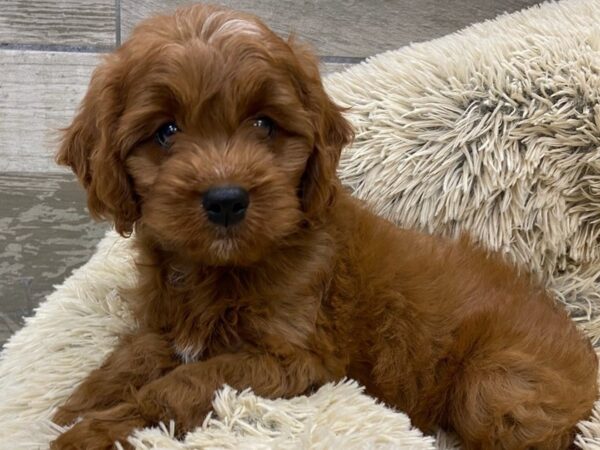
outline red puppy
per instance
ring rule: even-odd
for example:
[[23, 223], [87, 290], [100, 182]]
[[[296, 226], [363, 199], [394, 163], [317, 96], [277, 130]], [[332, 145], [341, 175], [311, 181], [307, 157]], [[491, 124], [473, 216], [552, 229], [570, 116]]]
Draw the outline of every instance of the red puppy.
[[210, 409], [213, 392], [225, 383], [239, 389], [250, 387], [261, 397], [292, 397], [346, 376], [360, 380], [374, 396], [409, 414], [414, 424], [425, 431], [437, 426], [458, 431], [467, 449], [561, 449], [571, 444], [576, 423], [589, 414], [597, 394], [597, 360], [590, 344], [540, 286], [491, 255], [462, 240], [457, 242], [398, 228], [376, 216], [342, 190], [335, 172], [341, 150], [352, 139], [352, 129], [323, 90], [315, 57], [302, 45], [280, 39], [255, 17], [215, 7], [198, 5], [141, 23], [129, 40], [96, 69], [79, 113], [66, 133], [57, 161], [72, 168], [87, 190], [89, 208], [94, 217], [110, 219], [123, 236], [135, 231], [141, 285], [126, 295], [139, 321], [139, 330], [124, 338], [102, 366], [89, 375], [55, 416], [56, 423], [69, 424], [81, 415], [82, 419], [53, 443], [53, 449], [108, 449], [116, 439], [123, 443], [134, 428], [174, 419], [179, 435], [199, 425]]

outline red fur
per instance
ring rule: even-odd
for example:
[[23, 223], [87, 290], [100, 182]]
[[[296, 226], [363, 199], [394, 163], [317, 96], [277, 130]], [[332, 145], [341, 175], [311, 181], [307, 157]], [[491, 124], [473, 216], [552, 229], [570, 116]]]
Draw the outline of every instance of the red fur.
[[[55, 449], [107, 449], [117, 439], [123, 443], [132, 429], [175, 418], [179, 435], [199, 425], [210, 409], [213, 392], [225, 383], [239, 389], [248, 388], [265, 397], [293, 397], [349, 375], [365, 385], [369, 393], [409, 414], [414, 424], [426, 431], [438, 426], [457, 431], [467, 449], [559, 449], [570, 445], [576, 422], [588, 415], [596, 398], [597, 359], [590, 344], [542, 288], [528, 276], [519, 274], [499, 257], [472, 246], [467, 239], [453, 241], [398, 228], [376, 216], [342, 189], [335, 173], [341, 150], [352, 139], [352, 129], [323, 90], [315, 57], [299, 43], [282, 41], [255, 17], [215, 7], [198, 5], [146, 21], [95, 72], [80, 111], [67, 131], [57, 160], [73, 168], [87, 190], [90, 213], [113, 221], [118, 231], [127, 236], [135, 227], [141, 285], [126, 294], [141, 326], [133, 335], [125, 336], [103, 365], [88, 376], [53, 418], [62, 425], [83, 418], [51, 445]], [[209, 223], [201, 206], [202, 195], [209, 187], [227, 183], [239, 184], [250, 192], [250, 205], [245, 220], [227, 232]], [[152, 140], [158, 127], [172, 120], [181, 128], [167, 151]], [[272, 136], [252, 125], [252, 118], [266, 115], [278, 123]]]

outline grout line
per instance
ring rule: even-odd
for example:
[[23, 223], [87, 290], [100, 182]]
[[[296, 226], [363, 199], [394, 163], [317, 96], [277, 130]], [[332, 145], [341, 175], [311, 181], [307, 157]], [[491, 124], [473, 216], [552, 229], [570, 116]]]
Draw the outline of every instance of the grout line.
[[0, 50], [17, 50], [36, 51], [59, 52], [95, 53], [103, 53], [112, 51], [114, 48], [110, 46], [88, 46], [53, 44], [24, 44], [0, 43]]
[[121, 0], [115, 0], [115, 9], [116, 31], [116, 45], [117, 47], [121, 45]]
[[[58, 180], [59, 182], [63, 179], [65, 175], [70, 176], [75, 181], [77, 180], [74, 174], [68, 169], [62, 169], [46, 168], [48, 169], [37, 171], [26, 171], [28, 170], [20, 171], [14, 170], [8, 171], [4, 171], [0, 170], [0, 181], [4, 178], [17, 178], [21, 179], [24, 177], [43, 177], [45, 181], [54, 181]], [[0, 189], [3, 187], [0, 183]]]
[[[104, 53], [113, 51], [116, 48], [109, 46], [97, 46], [75, 45], [51, 44], [34, 44], [12, 43], [0, 43], [0, 50], [14, 50], [37, 51], [60, 52], [89, 53]], [[331, 56], [328, 55], [319, 57], [322, 63], [358, 64], [368, 59], [364, 57], [340, 56]], [[121, 46], [120, 19], [120, 13], [117, 13], [116, 22], [117, 29], [116, 34], [116, 46]], [[120, 8], [120, 0], [115, 0], [118, 6]]]
[[320, 61], [324, 63], [332, 63], [353, 64], [357, 64], [362, 62], [366, 60], [366, 57], [339, 56], [320, 56]]

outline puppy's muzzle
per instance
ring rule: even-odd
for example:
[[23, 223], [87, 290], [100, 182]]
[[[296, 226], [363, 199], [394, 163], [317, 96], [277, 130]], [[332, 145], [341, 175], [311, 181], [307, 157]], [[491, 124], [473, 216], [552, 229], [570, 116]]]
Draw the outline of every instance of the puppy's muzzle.
[[222, 186], [208, 189], [203, 195], [202, 204], [210, 221], [221, 226], [228, 227], [236, 224], [240, 222], [244, 219], [249, 203], [249, 196], [246, 190], [238, 186]]

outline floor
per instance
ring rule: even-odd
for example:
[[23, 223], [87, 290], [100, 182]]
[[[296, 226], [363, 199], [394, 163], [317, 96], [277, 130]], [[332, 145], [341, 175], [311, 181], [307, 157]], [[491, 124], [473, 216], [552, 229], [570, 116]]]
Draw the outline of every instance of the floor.
[[[145, 17], [190, 2], [180, 0], [2, 0], [0, 16], [0, 345], [23, 324], [23, 320], [41, 300], [75, 268], [82, 265], [89, 257], [109, 225], [93, 223], [87, 216], [84, 196], [73, 176], [52, 162], [59, 129], [67, 124], [84, 92], [91, 72], [103, 53], [109, 52], [125, 40], [135, 24]], [[517, 10], [542, 2], [535, 0], [274, 0], [212, 1], [257, 14], [282, 36], [292, 32], [313, 44], [322, 59], [324, 72], [338, 71], [371, 55], [415, 42], [430, 40], [458, 30], [472, 23], [492, 18], [504, 12]]]

